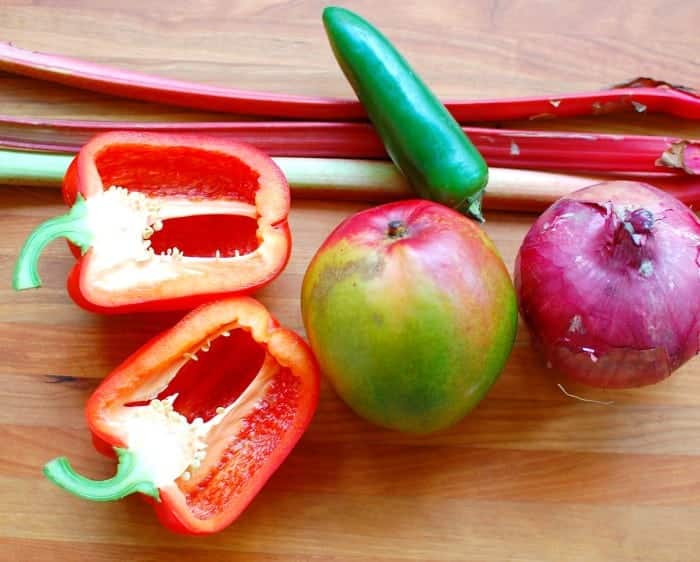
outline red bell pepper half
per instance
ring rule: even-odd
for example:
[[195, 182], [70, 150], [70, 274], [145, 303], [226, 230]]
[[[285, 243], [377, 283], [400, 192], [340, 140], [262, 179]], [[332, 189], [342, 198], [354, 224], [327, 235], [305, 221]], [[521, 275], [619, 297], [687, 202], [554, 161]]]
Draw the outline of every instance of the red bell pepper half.
[[196, 135], [120, 132], [100, 134], [85, 145], [70, 165], [63, 182], [64, 199], [73, 208], [65, 215], [47, 220], [30, 235], [20, 254], [13, 281], [15, 289], [35, 288], [41, 284], [37, 269], [38, 258], [45, 245], [57, 237], [66, 237], [73, 245], [78, 262], [69, 276], [68, 289], [74, 300], [86, 309], [102, 312], [187, 309], [218, 296], [250, 293], [275, 278], [288, 262], [291, 244], [287, 219], [291, 202], [287, 181], [271, 158], [250, 145]]
[[282, 328], [260, 303], [248, 297], [233, 297], [201, 306], [132, 355], [100, 384], [86, 405], [87, 420], [97, 449], [107, 454], [117, 454], [119, 461], [116, 476], [106, 481], [92, 481], [75, 473], [65, 458], [53, 459], [43, 470], [52, 482], [81, 497], [97, 501], [111, 501], [138, 491], [150, 497], [161, 521], [175, 531], [193, 534], [211, 533], [221, 530], [236, 519], [295, 446], [311, 420], [318, 401], [320, 371], [307, 344], [295, 332]]

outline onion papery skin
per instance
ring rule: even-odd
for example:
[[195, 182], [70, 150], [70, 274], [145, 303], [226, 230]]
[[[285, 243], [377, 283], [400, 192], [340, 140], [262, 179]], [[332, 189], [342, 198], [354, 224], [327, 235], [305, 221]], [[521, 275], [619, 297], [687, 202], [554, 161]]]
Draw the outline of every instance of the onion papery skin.
[[602, 388], [627, 388], [653, 384], [667, 377], [699, 352], [700, 327], [700, 222], [690, 209], [674, 197], [650, 185], [637, 182], [617, 181], [597, 184], [574, 192], [551, 205], [538, 219], [526, 235], [516, 259], [514, 277], [520, 312], [547, 364], [576, 381]]

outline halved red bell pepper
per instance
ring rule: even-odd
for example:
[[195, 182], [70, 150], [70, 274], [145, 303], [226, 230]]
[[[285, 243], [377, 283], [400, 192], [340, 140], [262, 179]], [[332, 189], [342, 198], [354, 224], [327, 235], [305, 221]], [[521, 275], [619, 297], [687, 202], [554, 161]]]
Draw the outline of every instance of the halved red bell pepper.
[[234, 297], [203, 305], [137, 351], [105, 379], [90, 398], [86, 407], [87, 420], [97, 449], [120, 458], [116, 476], [106, 481], [93, 481], [76, 474], [64, 457], [47, 463], [45, 473], [51, 481], [78, 496], [98, 501], [116, 500], [137, 491], [150, 497], [163, 524], [176, 531], [195, 534], [218, 532], [235, 520], [291, 451], [310, 422], [318, 401], [319, 373], [315, 358], [304, 340], [290, 330], [282, 328], [260, 303], [248, 297]]
[[13, 277], [16, 290], [41, 286], [36, 264], [42, 248], [56, 237], [65, 237], [75, 245], [74, 252], [79, 260], [69, 276], [68, 291], [76, 302], [87, 309], [102, 312], [118, 312], [191, 308], [217, 296], [249, 293], [274, 279], [289, 261], [291, 242], [287, 219], [291, 203], [287, 180], [271, 158], [250, 145], [196, 135], [123, 132], [112, 132], [96, 136], [81, 149], [67, 171], [63, 186], [64, 199], [72, 207], [69, 213], [46, 221], [31, 234], [22, 251]]

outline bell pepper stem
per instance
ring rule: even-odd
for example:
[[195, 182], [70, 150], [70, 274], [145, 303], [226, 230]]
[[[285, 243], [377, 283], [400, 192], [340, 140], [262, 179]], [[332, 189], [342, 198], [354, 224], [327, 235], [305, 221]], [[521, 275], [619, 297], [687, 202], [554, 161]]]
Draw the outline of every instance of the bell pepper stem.
[[76, 473], [65, 457], [56, 458], [46, 464], [44, 468], [44, 474], [53, 483], [78, 497], [94, 501], [114, 501], [136, 492], [150, 496], [160, 501], [159, 491], [152, 481], [144, 475], [135, 455], [127, 449], [115, 448], [118, 458], [117, 472], [114, 477], [106, 480], [93, 480]]
[[41, 253], [47, 244], [59, 237], [63, 237], [80, 247], [84, 254], [89, 248], [93, 238], [93, 234], [89, 227], [87, 219], [87, 206], [83, 197], [79, 194], [75, 203], [68, 213], [47, 220], [32, 232], [22, 248], [20, 252], [13, 276], [13, 289], [20, 290], [41, 287], [41, 281], [38, 271], [38, 261]]

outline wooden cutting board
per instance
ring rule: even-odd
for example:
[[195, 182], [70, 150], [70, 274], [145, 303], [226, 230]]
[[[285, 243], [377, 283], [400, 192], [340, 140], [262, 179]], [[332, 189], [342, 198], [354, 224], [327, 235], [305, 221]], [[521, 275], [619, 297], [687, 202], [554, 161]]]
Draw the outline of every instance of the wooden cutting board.
[[[9, 287], [13, 264], [22, 241], [37, 223], [64, 210], [57, 191], [8, 186], [0, 191], [0, 347], [5, 355], [0, 370], [0, 560], [27, 561], [284, 560], [402, 561], [406, 560], [571, 561], [700, 561], [700, 360], [691, 361], [666, 383], [635, 391], [601, 392], [563, 382], [569, 392], [614, 403], [608, 406], [577, 401], [564, 395], [556, 384], [562, 381], [541, 365], [522, 326], [507, 368], [482, 405], [455, 428], [420, 439], [378, 429], [355, 417], [324, 382], [318, 413], [303, 440], [242, 517], [223, 533], [205, 538], [180, 537], [160, 528], [150, 508], [136, 497], [112, 504], [92, 504], [69, 496], [42, 479], [41, 466], [56, 455], [68, 454], [78, 470], [97, 478], [109, 476], [114, 464], [93, 451], [81, 412], [86, 399], [104, 375], [151, 336], [175, 322], [179, 314], [102, 317], [79, 310], [65, 294], [64, 281], [73, 259], [61, 242], [48, 247], [41, 264], [44, 288], [16, 295]], [[517, 0], [478, 0], [471, 2], [343, 2], [381, 26], [443, 98], [486, 97], [596, 89], [642, 74], [673, 82], [700, 85], [698, 2], [573, 0], [565, 3]], [[0, 37], [22, 47], [71, 55], [132, 69], [215, 84], [291, 93], [351, 96], [322, 34], [320, 2], [124, 0], [118, 2], [2, 0], [0, 8]], [[101, 96], [0, 74], [0, 113], [31, 116], [151, 119], [212, 119], [216, 116]], [[295, 248], [287, 271], [258, 296], [285, 325], [302, 332], [298, 297], [305, 268], [319, 244], [340, 220], [367, 205], [325, 201], [295, 202], [291, 218]], [[643, 115], [627, 118], [520, 124], [561, 129], [664, 132], [700, 137], [699, 125]], [[535, 215], [489, 213], [486, 228], [509, 267]]]

